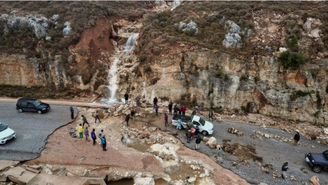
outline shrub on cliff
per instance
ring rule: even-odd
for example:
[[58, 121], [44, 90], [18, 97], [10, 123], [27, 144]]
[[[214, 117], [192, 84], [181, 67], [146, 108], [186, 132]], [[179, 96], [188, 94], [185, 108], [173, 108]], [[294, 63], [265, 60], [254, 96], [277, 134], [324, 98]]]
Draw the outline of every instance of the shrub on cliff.
[[284, 51], [286, 52], [281, 53], [280, 57], [278, 59], [281, 65], [285, 68], [299, 69], [301, 65], [305, 63], [307, 60], [307, 58], [303, 55], [305, 54], [301, 54], [288, 51]]

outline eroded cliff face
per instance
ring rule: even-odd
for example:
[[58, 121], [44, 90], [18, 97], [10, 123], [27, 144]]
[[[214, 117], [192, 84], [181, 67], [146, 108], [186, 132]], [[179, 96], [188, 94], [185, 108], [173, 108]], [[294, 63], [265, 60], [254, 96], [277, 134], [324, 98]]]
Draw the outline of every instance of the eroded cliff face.
[[[182, 8], [193, 3], [186, 3], [170, 11], [170, 6], [162, 2], [156, 7], [149, 9], [149, 14], [145, 18], [132, 21], [119, 18], [114, 21], [103, 17], [95, 20], [90, 27], [82, 31], [79, 42], [69, 46], [69, 53], [65, 55], [53, 55], [43, 45], [44, 41], [40, 41], [36, 48], [39, 56], [29, 57], [23, 53], [17, 54], [2, 54], [0, 62], [0, 84], [5, 84], [29, 86], [40, 85], [52, 85], [90, 91], [101, 94], [105, 98], [109, 98], [111, 89], [108, 72], [117, 59], [117, 78], [118, 90], [116, 95], [119, 100], [127, 91], [132, 99], [140, 96], [142, 100], [151, 103], [154, 97], [158, 97], [165, 106], [170, 100], [184, 104], [191, 108], [195, 106], [200, 106], [226, 112], [242, 111], [262, 114], [297, 121], [323, 124], [327, 124], [327, 89], [328, 54], [325, 43], [326, 35], [322, 25], [326, 25], [325, 21], [319, 18], [297, 14], [292, 12], [282, 13], [278, 11], [255, 8], [258, 5], [251, 5], [252, 11], [246, 12], [247, 23], [233, 21], [234, 17], [225, 16], [226, 11], [221, 12], [210, 10], [198, 11], [194, 10], [188, 17]], [[293, 37], [297, 38], [297, 51], [306, 55], [310, 59], [298, 68], [287, 68], [282, 66], [278, 59], [281, 53], [289, 49], [286, 43]], [[136, 49], [123, 53], [125, 43], [130, 36], [138, 33]], [[177, 15], [182, 12], [182, 17], [187, 17], [176, 24], [167, 23], [172, 19], [179, 20]], [[212, 7], [205, 3], [196, 7]], [[211, 32], [216, 40], [211, 40]], [[202, 20], [211, 22], [206, 25]], [[200, 27], [209, 25], [212, 27]]]

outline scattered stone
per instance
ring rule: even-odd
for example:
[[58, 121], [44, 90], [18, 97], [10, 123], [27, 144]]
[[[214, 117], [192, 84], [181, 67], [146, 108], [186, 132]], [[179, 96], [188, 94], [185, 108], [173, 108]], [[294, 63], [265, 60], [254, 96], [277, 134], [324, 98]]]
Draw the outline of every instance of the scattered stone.
[[320, 182], [318, 177], [317, 176], [313, 176], [308, 180], [310, 181], [312, 185], [320, 185]]
[[208, 144], [211, 148], [215, 148], [217, 145], [217, 141], [215, 137], [211, 137], [206, 144], [207, 146]]
[[232, 127], [231, 127], [227, 129], [228, 132], [234, 134], [238, 135], [239, 136], [243, 136], [243, 132], [239, 131], [236, 129]]
[[192, 177], [188, 179], [188, 182], [191, 183], [195, 183], [196, 179], [196, 177]]
[[297, 181], [298, 180], [294, 177], [296, 176], [291, 175], [290, 179], [293, 181]]
[[262, 167], [262, 172], [266, 173], [270, 173], [269, 172], [266, 168]]
[[208, 137], [204, 137], [203, 140], [205, 143], [208, 142], [209, 138]]
[[236, 166], [237, 164], [237, 162], [235, 160], [232, 164], [232, 166]]
[[266, 183], [262, 182], [260, 183], [258, 184], [260, 185], [269, 185]]
[[275, 171], [274, 173], [273, 171], [273, 178], [280, 178], [281, 177], [281, 173], [280, 175], [279, 173]]
[[75, 175], [70, 172], [67, 172], [66, 175], [70, 177], [73, 177]]

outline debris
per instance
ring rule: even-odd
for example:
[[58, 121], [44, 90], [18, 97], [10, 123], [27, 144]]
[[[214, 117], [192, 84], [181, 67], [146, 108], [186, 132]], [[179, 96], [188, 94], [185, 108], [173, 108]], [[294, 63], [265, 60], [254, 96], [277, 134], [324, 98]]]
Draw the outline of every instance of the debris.
[[273, 178], [280, 178], [281, 177], [281, 173], [280, 175], [276, 170], [274, 173], [273, 171]]
[[211, 148], [215, 148], [217, 145], [217, 141], [215, 137], [211, 137], [206, 143], [207, 146], [208, 144]]
[[293, 181], [297, 181], [298, 180], [294, 177], [296, 176], [291, 175], [290, 179]]
[[239, 131], [236, 129], [232, 127], [231, 127], [227, 129], [228, 132], [234, 134], [238, 135], [239, 136], [243, 136], [243, 132]]
[[308, 180], [310, 181], [312, 185], [320, 185], [320, 182], [318, 177], [317, 176], [313, 176]]
[[266, 168], [262, 167], [262, 172], [266, 173], [270, 173], [269, 172]]

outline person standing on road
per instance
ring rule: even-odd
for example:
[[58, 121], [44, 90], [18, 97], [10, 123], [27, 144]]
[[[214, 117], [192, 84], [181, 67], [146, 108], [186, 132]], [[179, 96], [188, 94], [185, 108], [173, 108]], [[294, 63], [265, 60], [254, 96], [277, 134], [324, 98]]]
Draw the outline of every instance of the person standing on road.
[[192, 115], [196, 115], [196, 109], [194, 109], [191, 115], [194, 116]]
[[209, 117], [210, 122], [212, 119], [213, 121], [213, 114], [212, 110], [210, 110], [208, 115]]
[[89, 134], [88, 127], [85, 127], [84, 132], [85, 137], [87, 141], [89, 141], [88, 136], [89, 138]]
[[185, 115], [186, 109], [186, 107], [184, 106], [182, 106], [181, 111], [182, 111], [182, 115]]
[[165, 112], [164, 114], [165, 126], [165, 127], [169, 126], [168, 121], [168, 116]]
[[136, 103], [138, 107], [142, 107], [141, 106], [140, 98], [141, 100], [140, 96], [137, 96], [135, 99]]
[[195, 134], [194, 134], [196, 138], [198, 136], [199, 132], [199, 127], [200, 126], [196, 125], [195, 130]]
[[223, 152], [221, 147], [219, 147], [217, 154], [218, 163], [219, 161], [222, 165], [223, 160], [222, 155], [223, 157]]
[[179, 130], [183, 129], [182, 128], [182, 124], [181, 119], [178, 119], [177, 126], [175, 127]]
[[98, 111], [96, 111], [94, 115], [95, 115], [95, 124], [98, 119], [99, 123], [101, 123], [98, 113]]
[[156, 96], [153, 100], [154, 105], [154, 109], [156, 104], [157, 105], [158, 100]]
[[158, 105], [156, 103], [155, 108], [156, 116], [158, 116]]
[[196, 148], [194, 149], [199, 150], [200, 149], [200, 145], [202, 138], [201, 139], [200, 135], [198, 135], [195, 142], [196, 142]]
[[201, 109], [200, 105], [197, 109], [197, 115], [200, 116], [201, 116]]
[[181, 106], [179, 102], [177, 105], [177, 110], [181, 116]]
[[78, 129], [80, 139], [81, 138], [83, 138], [83, 129], [82, 124], [79, 124]]
[[173, 103], [171, 100], [168, 106], [170, 116], [171, 114], [172, 116], [172, 111]]
[[300, 139], [300, 135], [298, 130], [296, 130], [296, 135], [295, 133], [293, 140], [294, 138], [294, 144], [297, 145]]
[[174, 115], [176, 115], [178, 110], [177, 108], [177, 104], [175, 104], [174, 109]]
[[95, 129], [93, 129], [91, 133], [91, 137], [93, 141], [93, 145], [97, 144], [96, 143], [96, 138]]
[[187, 142], [190, 143], [191, 137], [191, 131], [187, 129], [186, 128], [186, 132]]
[[287, 180], [287, 174], [288, 166], [288, 162], [285, 162], [282, 166], [282, 172], [281, 177], [286, 180]]
[[87, 123], [88, 125], [89, 126], [90, 126], [85, 116], [84, 115], [81, 116], [83, 121], [83, 126], [84, 128], [84, 124]]
[[103, 148], [103, 151], [107, 151], [106, 146], [107, 144], [105, 136], [104, 135], [101, 139], [101, 143]]
[[197, 130], [193, 127], [190, 129], [191, 133], [191, 139], [193, 139], [194, 135], [196, 131]]
[[71, 115], [71, 119], [74, 119], [74, 110], [72, 106], [70, 106], [70, 109], [69, 107]]

